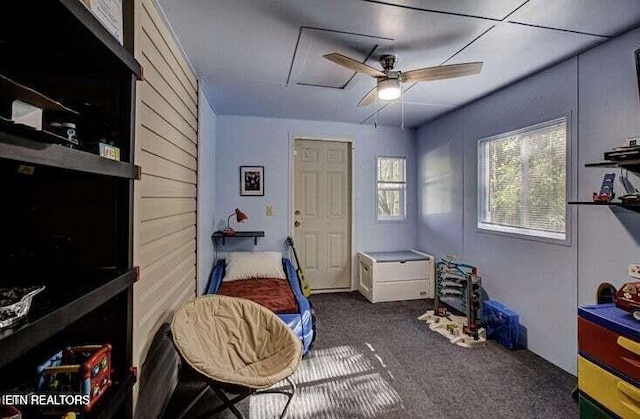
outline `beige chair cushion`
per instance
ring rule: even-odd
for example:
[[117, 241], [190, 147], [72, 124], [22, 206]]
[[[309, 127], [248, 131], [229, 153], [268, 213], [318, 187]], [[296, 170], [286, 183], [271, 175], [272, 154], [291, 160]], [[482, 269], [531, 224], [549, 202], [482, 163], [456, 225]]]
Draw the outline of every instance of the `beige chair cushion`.
[[249, 300], [218, 295], [207, 295], [190, 301], [176, 311], [171, 326], [174, 341], [184, 360], [194, 369], [207, 377], [220, 382], [234, 384], [257, 389], [267, 388], [292, 374], [298, 367], [302, 354], [301, 342], [285, 323], [269, 310]]

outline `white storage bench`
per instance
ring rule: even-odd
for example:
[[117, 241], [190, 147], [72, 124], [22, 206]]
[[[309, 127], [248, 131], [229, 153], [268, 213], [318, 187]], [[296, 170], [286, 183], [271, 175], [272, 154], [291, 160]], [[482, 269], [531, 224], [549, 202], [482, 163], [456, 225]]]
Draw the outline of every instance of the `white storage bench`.
[[435, 268], [433, 256], [413, 250], [404, 251], [359, 253], [358, 257], [359, 261], [358, 286], [359, 290], [367, 299], [373, 303], [379, 302], [434, 298], [434, 282]]

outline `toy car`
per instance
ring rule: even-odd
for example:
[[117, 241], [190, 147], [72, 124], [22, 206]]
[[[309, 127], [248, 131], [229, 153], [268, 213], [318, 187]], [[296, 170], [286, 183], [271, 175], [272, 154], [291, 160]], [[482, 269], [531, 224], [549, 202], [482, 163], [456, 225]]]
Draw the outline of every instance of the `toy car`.
[[629, 283], [625, 283], [617, 292], [615, 296], [615, 304], [617, 307], [630, 313], [633, 319], [640, 322], [640, 282], [631, 282]]

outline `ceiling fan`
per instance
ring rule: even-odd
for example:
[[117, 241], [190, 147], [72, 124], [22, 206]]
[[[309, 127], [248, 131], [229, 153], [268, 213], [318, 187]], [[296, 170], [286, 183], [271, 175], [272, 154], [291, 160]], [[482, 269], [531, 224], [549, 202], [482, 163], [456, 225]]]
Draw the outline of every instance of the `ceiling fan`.
[[386, 101], [398, 99], [402, 93], [401, 84], [454, 78], [476, 74], [480, 73], [483, 62], [474, 62], [423, 68], [405, 72], [393, 70], [397, 62], [397, 56], [386, 54], [381, 56], [379, 60], [383, 70], [381, 71], [339, 53], [331, 53], [322, 56], [326, 59], [354, 71], [374, 77], [377, 81], [376, 86], [361, 99], [357, 106], [366, 106], [374, 102], [376, 98]]

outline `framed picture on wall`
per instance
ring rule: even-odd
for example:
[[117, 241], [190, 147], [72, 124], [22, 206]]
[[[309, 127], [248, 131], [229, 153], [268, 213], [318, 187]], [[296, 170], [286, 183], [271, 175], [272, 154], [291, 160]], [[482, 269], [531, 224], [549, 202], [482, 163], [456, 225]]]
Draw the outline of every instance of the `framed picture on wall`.
[[264, 166], [240, 166], [240, 196], [264, 196]]

